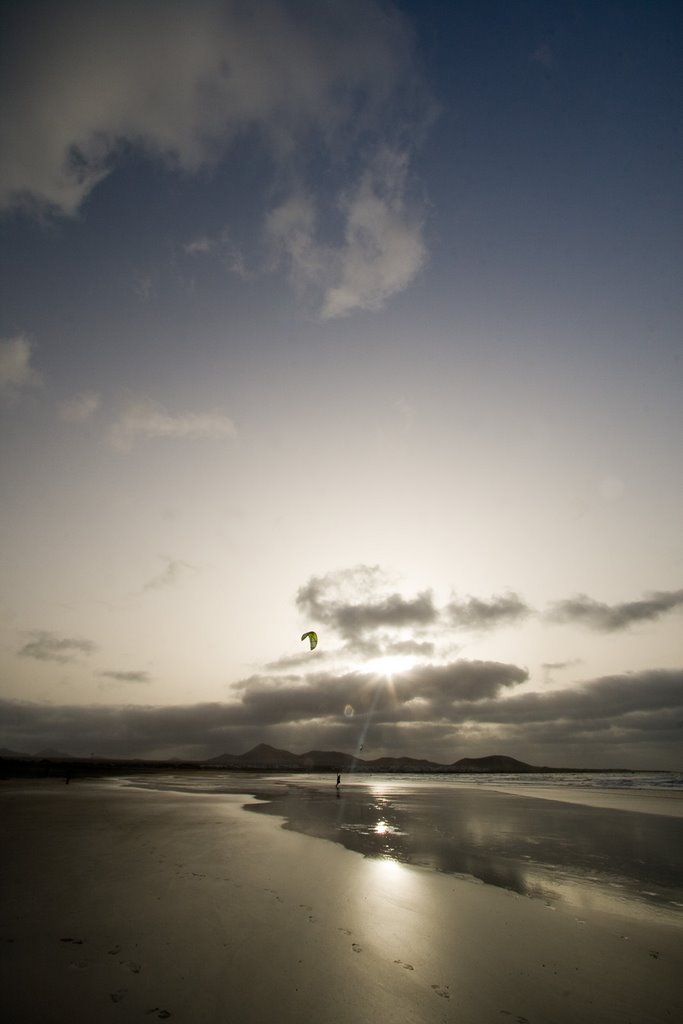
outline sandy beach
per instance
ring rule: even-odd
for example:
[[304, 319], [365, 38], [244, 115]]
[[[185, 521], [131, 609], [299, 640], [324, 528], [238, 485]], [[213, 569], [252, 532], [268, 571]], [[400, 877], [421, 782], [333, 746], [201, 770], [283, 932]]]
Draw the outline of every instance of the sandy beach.
[[127, 788], [108, 782], [47, 780], [38, 782], [4, 782], [0, 788], [2, 895], [0, 921], [0, 1010], [11, 1024], [51, 1024], [168, 1019], [189, 1024], [310, 1020], [326, 1024], [367, 1021], [442, 1022], [517, 1022], [521, 1024], [645, 1024], [682, 1018], [683, 922], [636, 905], [616, 911], [552, 904], [468, 879], [364, 856], [327, 841], [281, 828], [282, 818], [243, 810], [254, 798], [231, 794], [191, 794]]

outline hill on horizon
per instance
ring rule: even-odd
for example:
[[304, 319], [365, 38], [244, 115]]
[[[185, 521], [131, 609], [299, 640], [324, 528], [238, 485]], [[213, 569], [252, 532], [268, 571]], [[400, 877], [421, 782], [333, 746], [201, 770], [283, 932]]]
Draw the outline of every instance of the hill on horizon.
[[379, 770], [425, 771], [492, 772], [512, 772], [517, 773], [546, 770], [506, 755], [491, 755], [479, 758], [465, 758], [446, 764], [425, 759], [406, 756], [384, 756], [374, 759], [366, 759], [338, 751], [326, 751], [314, 750], [299, 754], [262, 743], [241, 754], [223, 753], [202, 763], [214, 765], [259, 766], [270, 768], [284, 768], [288, 767], [309, 769], [323, 768], [341, 770], [356, 767]]

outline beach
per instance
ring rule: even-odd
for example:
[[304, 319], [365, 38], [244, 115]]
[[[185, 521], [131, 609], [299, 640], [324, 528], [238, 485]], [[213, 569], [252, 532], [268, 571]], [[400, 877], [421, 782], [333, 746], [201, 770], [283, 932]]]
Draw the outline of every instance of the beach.
[[[602, 906], [599, 901], [551, 900], [384, 856], [372, 857], [282, 825], [285, 816], [244, 810], [257, 799], [234, 792], [208, 793], [136, 788], [105, 780], [5, 781], [0, 788], [2, 895], [0, 921], [0, 1005], [3, 1019], [16, 1024], [164, 1020], [200, 1024], [314, 1020], [326, 1024], [367, 1021], [573, 1024], [670, 1022], [683, 1016], [683, 916], [628, 899]], [[498, 793], [514, 809], [515, 793]]]

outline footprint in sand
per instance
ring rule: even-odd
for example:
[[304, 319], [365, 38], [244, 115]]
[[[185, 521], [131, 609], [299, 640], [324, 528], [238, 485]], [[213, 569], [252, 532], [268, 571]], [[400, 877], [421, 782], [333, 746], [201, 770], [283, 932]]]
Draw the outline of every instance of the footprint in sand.
[[137, 974], [139, 974], [142, 968], [141, 965], [132, 961], [120, 961], [120, 965], [131, 972]]
[[352, 933], [349, 929], [341, 927], [338, 927], [337, 931], [338, 930], [344, 934], [350, 936]]
[[431, 986], [437, 995], [443, 998], [448, 999], [450, 998], [449, 985], [441, 986], [433, 984]]
[[118, 944], [114, 946], [108, 951], [109, 956], [110, 955], [116, 955], [120, 952], [121, 948]]
[[166, 1010], [161, 1008], [155, 1007], [145, 1011], [146, 1015], [155, 1013], [159, 1019], [167, 1019], [171, 1016], [170, 1012]]
[[394, 960], [393, 962], [398, 965], [402, 966], [404, 969], [412, 971], [415, 969], [412, 964], [405, 962], [401, 960]]
[[89, 965], [88, 961], [82, 960], [78, 961], [71, 961], [68, 966], [72, 970], [82, 970], [87, 969]]
[[59, 940], [64, 943], [83, 944], [83, 939], [76, 939], [69, 937], [64, 937]]
[[354, 952], [359, 953], [362, 951], [362, 948], [359, 944], [354, 942], [353, 944], [352, 942], [352, 948]]
[[649, 956], [654, 959], [659, 959], [660, 954], [659, 953], [659, 952], [654, 950], [650, 950], [649, 952]]
[[114, 1003], [118, 1003], [124, 998], [127, 993], [127, 989], [123, 988], [109, 994], [111, 999]]
[[529, 1020], [524, 1016], [520, 1015], [516, 1015], [511, 1011], [504, 1010], [500, 1010], [500, 1013], [507, 1016], [513, 1016], [517, 1024], [529, 1024]]

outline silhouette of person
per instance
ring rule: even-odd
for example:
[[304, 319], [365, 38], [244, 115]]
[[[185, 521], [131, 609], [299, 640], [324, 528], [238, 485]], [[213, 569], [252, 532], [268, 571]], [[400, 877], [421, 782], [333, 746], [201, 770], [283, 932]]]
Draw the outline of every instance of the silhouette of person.
[[337, 774], [336, 787], [338, 789], [340, 785], [341, 779], [340, 774]]

